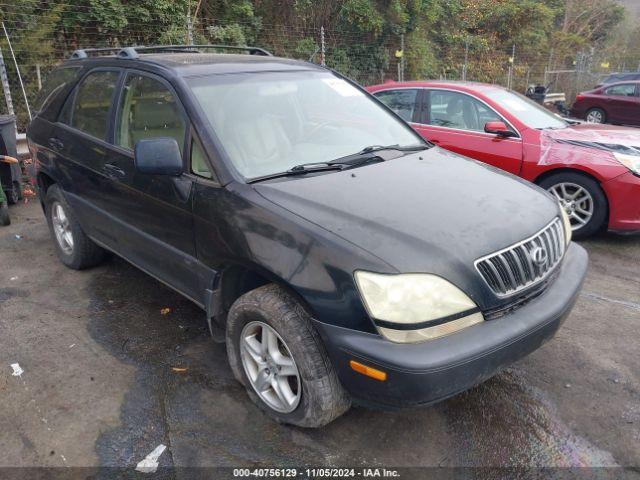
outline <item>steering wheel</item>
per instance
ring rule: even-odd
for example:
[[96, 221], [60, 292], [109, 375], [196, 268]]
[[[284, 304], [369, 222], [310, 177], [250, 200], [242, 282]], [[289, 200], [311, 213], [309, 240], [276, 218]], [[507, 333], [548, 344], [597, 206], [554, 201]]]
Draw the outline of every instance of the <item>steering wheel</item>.
[[325, 127], [332, 125], [334, 123], [331, 121], [325, 121], [320, 123], [311, 129], [311, 130], [305, 137], [309, 138], [312, 137], [319, 131]]

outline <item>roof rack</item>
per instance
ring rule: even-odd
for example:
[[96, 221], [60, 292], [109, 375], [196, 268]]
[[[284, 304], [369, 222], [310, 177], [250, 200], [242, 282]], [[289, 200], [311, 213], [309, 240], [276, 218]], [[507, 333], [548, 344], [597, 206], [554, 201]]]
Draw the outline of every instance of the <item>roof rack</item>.
[[252, 55], [273, 56], [270, 52], [259, 47], [224, 45], [161, 45], [157, 46], [136, 46], [120, 48], [101, 48], [79, 49], [74, 51], [69, 59], [82, 59], [110, 52], [115, 52], [117, 58], [130, 59], [139, 58], [139, 54], [148, 53], [173, 52], [187, 52], [200, 53], [204, 49], [245, 51]]
[[116, 52], [120, 50], [120, 48], [92, 48], [88, 49], [77, 49], [71, 54], [70, 59], [80, 59], [89, 57], [91, 54], [95, 54], [111, 52]]

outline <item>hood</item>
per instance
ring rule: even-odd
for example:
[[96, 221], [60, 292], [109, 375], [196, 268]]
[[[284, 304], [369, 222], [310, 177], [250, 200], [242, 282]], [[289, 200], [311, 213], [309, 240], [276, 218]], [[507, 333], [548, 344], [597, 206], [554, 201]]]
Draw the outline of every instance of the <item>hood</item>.
[[547, 137], [557, 140], [577, 140], [598, 143], [626, 145], [640, 147], [640, 129], [629, 127], [599, 124], [581, 123], [582, 124], [570, 125], [569, 127], [555, 130], [554, 129], [542, 130]]
[[438, 274], [462, 286], [469, 283], [471, 277], [478, 278], [473, 265], [476, 259], [522, 240], [540, 230], [559, 214], [558, 205], [546, 193], [534, 185], [486, 165], [438, 148], [432, 149], [396, 159], [346, 171], [253, 184], [257, 191], [272, 202], [366, 250], [401, 272], [426, 272]]
[[635, 155], [640, 155], [640, 129], [628, 127], [584, 123], [557, 130], [549, 129], [541, 131], [541, 147], [540, 164], [562, 163], [567, 164], [573, 163], [620, 166], [623, 171], [627, 170], [613, 157], [613, 152]]

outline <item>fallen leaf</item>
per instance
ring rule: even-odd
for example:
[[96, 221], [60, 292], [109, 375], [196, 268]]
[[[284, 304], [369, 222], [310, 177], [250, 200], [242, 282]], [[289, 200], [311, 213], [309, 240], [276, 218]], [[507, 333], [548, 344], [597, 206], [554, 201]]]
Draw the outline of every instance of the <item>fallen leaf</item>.
[[170, 313], [171, 311], [171, 309], [167, 307], [160, 309], [160, 313], [163, 315], [166, 315]]

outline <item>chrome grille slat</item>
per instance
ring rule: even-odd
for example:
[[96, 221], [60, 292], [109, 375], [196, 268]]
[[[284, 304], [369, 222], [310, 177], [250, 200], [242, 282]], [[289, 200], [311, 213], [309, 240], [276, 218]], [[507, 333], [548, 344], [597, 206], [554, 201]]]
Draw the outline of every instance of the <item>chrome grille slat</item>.
[[[565, 252], [564, 232], [561, 218], [557, 218], [533, 236], [506, 248], [476, 260], [475, 265], [477, 270], [495, 294], [499, 296], [508, 296], [521, 291], [541, 281], [549, 275], [561, 261]], [[533, 254], [546, 256], [546, 262], [537, 264], [532, 257]]]
[[540, 237], [543, 243], [549, 257], [549, 260], [552, 264], [555, 258], [555, 257], [551, 243], [548, 235], [549, 229], [548, 229], [543, 232], [542, 233]]
[[516, 284], [516, 282], [512, 269], [507, 260], [505, 254], [499, 254], [497, 257], [501, 263], [507, 275], [507, 279], [510, 285]]
[[509, 251], [509, 253], [512, 257], [516, 266], [519, 278], [520, 283], [526, 283], [527, 279], [525, 274], [524, 267], [519, 256], [518, 255], [516, 251], [516, 249]]

